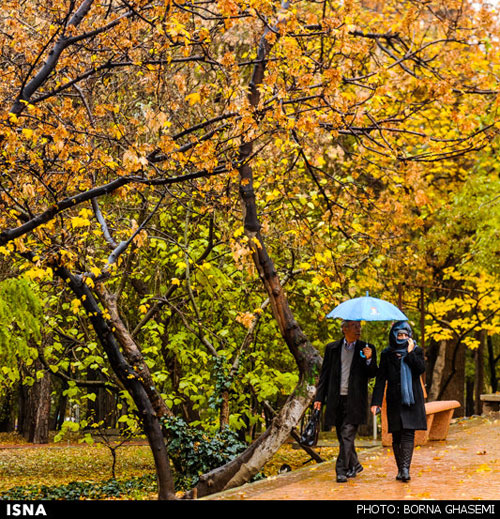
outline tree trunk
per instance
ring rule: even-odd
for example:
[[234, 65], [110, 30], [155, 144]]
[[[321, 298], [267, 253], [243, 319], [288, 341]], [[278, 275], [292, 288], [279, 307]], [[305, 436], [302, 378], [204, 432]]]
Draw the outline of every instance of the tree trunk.
[[[182, 378], [182, 368], [174, 352], [168, 350], [162, 339], [162, 355], [166, 368], [169, 373], [172, 386], [174, 393], [178, 391], [179, 383]], [[174, 406], [173, 409], [174, 414], [177, 414], [176, 410], [181, 414], [184, 420], [188, 423], [201, 420], [200, 415], [198, 410], [193, 408], [192, 402], [188, 399], [182, 402], [178, 407]]]
[[488, 335], [487, 338], [488, 360], [489, 371], [490, 377], [490, 383], [492, 392], [494, 393], [498, 391], [498, 379], [496, 375], [496, 363], [498, 359], [495, 359], [492, 337]]
[[25, 375], [28, 374], [36, 380], [31, 386], [21, 383], [19, 394], [18, 425], [18, 430], [28, 442], [37, 443], [48, 443], [48, 439], [50, 416], [50, 376], [46, 373], [39, 379], [36, 378], [36, 372], [43, 369], [41, 362], [37, 359], [33, 366], [33, 372], [29, 372], [25, 371]]
[[474, 379], [474, 414], [479, 415], [482, 413], [482, 404], [480, 397], [484, 390], [484, 348], [487, 338], [487, 334], [485, 330], [481, 330], [479, 337], [479, 345], [477, 349], [474, 353], [475, 368]]
[[472, 416], [474, 413], [474, 377], [467, 377], [466, 380], [465, 403], [465, 416]]
[[[118, 419], [117, 404], [117, 399], [116, 394], [103, 387], [98, 387], [94, 389], [89, 388], [89, 393], [93, 393], [97, 396], [94, 401], [89, 400], [87, 410], [88, 418], [98, 423], [102, 423], [102, 426], [106, 428], [114, 428]], [[104, 379], [98, 370], [89, 369], [88, 374], [88, 379], [96, 381]]]
[[443, 381], [438, 396], [438, 400], [456, 400], [460, 402], [461, 406], [455, 410], [454, 416], [464, 416], [465, 410], [465, 345], [460, 341], [454, 340], [447, 343]]
[[68, 399], [67, 395], [64, 394], [64, 391], [69, 387], [65, 381], [61, 381], [61, 386], [58, 393], [59, 394], [56, 405], [54, 410], [54, 414], [51, 421], [51, 429], [56, 430], [60, 430], [65, 419]]
[[81, 278], [72, 275], [65, 267], [57, 266], [53, 269], [57, 276], [64, 280], [75, 295], [81, 302], [88, 315], [95, 332], [103, 347], [114, 371], [133, 399], [138, 411], [138, 415], [149, 443], [154, 459], [158, 483], [158, 499], [175, 499], [175, 494], [169, 459], [159, 418], [144, 387], [139, 373], [132, 368], [122, 354], [117, 341], [108, 323], [103, 316], [100, 308], [93, 294]]
[[428, 401], [434, 401], [438, 399], [442, 381], [444, 371], [447, 346], [447, 341], [441, 341], [438, 346], [438, 350], [432, 373], [430, 388], [428, 395]]
[[225, 427], [229, 425], [229, 392], [226, 390], [222, 392], [221, 396], [220, 419], [220, 428], [221, 430]]
[[30, 421], [30, 408], [28, 404], [28, 390], [30, 389], [21, 382], [18, 389], [18, 406], [17, 425], [17, 429], [19, 433], [26, 438], [28, 434], [28, 425]]
[[[33, 410], [29, 431], [28, 441], [37, 444], [41, 444], [48, 443], [49, 437], [50, 407], [50, 385], [51, 387], [50, 375], [45, 371], [42, 378], [37, 379], [30, 392], [30, 399]], [[35, 362], [35, 371], [43, 372], [43, 366], [38, 358]]]
[[14, 392], [12, 388], [7, 388], [3, 394], [0, 399], [0, 432], [11, 432], [15, 430], [14, 409]]

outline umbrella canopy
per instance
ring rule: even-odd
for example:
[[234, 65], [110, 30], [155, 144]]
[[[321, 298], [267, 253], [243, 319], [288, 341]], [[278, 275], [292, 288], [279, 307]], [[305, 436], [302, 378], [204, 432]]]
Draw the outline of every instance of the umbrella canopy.
[[393, 304], [381, 299], [370, 297], [367, 292], [367, 296], [351, 299], [340, 304], [325, 317], [330, 318], [340, 318], [345, 320], [360, 321], [371, 321], [408, 320], [407, 316], [402, 312]]

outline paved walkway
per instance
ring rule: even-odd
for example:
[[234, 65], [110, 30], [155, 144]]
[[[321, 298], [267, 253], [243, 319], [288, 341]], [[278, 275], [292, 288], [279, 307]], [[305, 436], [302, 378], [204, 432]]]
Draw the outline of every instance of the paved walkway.
[[309, 466], [296, 471], [253, 483], [205, 498], [209, 500], [418, 500], [426, 499], [439, 500], [500, 500], [500, 413], [456, 421], [451, 425], [447, 441], [434, 441], [415, 449], [411, 470], [412, 479], [407, 484], [395, 480], [396, 470], [391, 448], [379, 447], [362, 451], [359, 456], [365, 470], [347, 483], [340, 484], [335, 481], [334, 461]]

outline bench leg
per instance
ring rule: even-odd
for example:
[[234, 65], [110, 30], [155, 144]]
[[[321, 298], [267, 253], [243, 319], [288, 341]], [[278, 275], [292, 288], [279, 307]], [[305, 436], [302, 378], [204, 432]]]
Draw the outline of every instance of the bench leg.
[[454, 409], [450, 409], [448, 410], [439, 412], [434, 415], [434, 419], [431, 427], [429, 430], [429, 440], [446, 440], [450, 424], [454, 411]]
[[381, 433], [382, 446], [392, 446], [392, 434], [388, 432], [387, 408], [386, 402], [384, 397], [383, 403], [381, 411], [381, 429], [382, 435]]

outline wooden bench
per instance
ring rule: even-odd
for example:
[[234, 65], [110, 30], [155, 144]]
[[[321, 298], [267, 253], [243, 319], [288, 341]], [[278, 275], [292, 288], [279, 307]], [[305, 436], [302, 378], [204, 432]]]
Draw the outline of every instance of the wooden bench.
[[480, 399], [483, 403], [483, 412], [486, 413], [500, 411], [500, 393], [494, 393], [492, 394], [484, 394], [480, 395]]
[[[461, 404], [454, 399], [449, 401], [436, 401], [425, 403], [427, 422], [427, 430], [423, 431], [416, 431], [415, 436], [415, 445], [424, 445], [429, 440], [445, 440], [449, 431], [449, 427], [455, 408], [459, 408]], [[381, 412], [382, 430], [382, 446], [392, 446], [392, 434], [388, 432], [387, 415], [387, 410], [385, 398], [384, 399]]]

